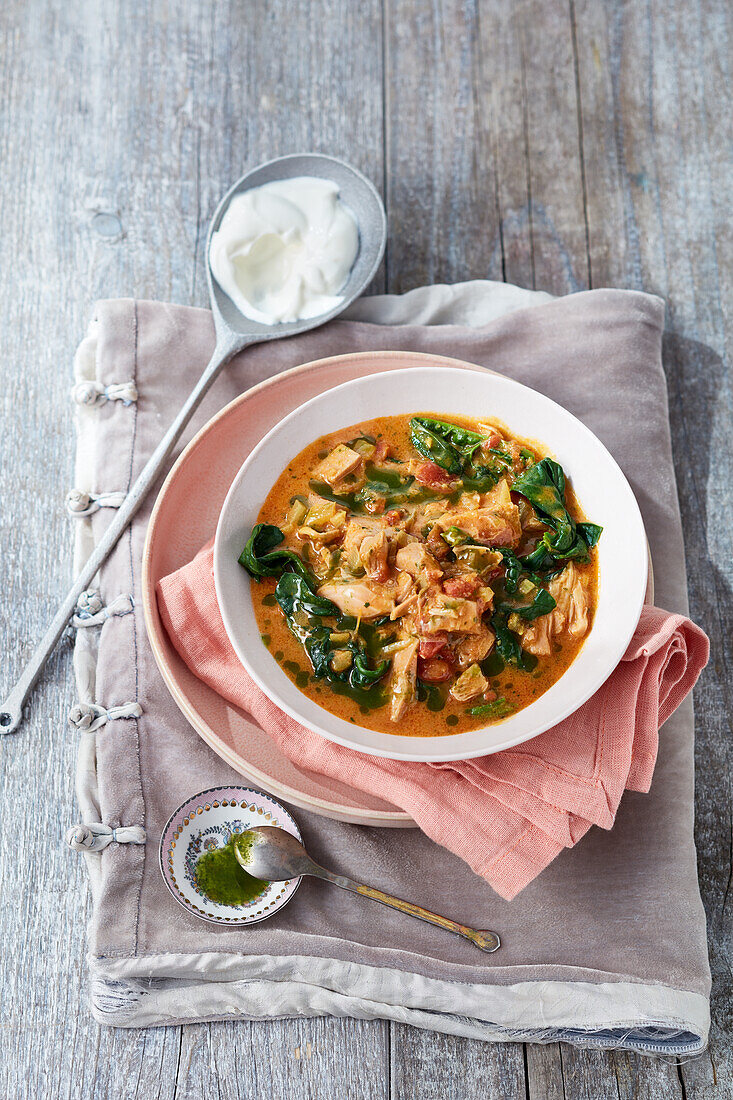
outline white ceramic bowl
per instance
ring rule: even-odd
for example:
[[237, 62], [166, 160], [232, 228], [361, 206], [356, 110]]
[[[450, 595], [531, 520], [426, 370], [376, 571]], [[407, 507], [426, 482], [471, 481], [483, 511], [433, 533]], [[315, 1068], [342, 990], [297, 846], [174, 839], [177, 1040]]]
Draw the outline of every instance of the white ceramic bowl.
[[[224, 624], [236, 654], [257, 684], [283, 711], [329, 740], [372, 755], [415, 761], [442, 761], [477, 757], [517, 745], [550, 728], [581, 706], [612, 673], [625, 651], [638, 622], [646, 590], [648, 563], [645, 533], [639, 508], [625, 476], [601, 442], [574, 416], [538, 392], [499, 375], [450, 366], [436, 365], [391, 371], [351, 381], [320, 394], [286, 417], [262, 439], [242, 466], [227, 495], [217, 528], [214, 557], [215, 586]], [[308, 444], [320, 436], [375, 417], [431, 411], [445, 415], [460, 414], [498, 419], [515, 435], [540, 441], [563, 467], [588, 518], [605, 529], [598, 545], [600, 574], [599, 595], [593, 626], [575, 662], [547, 692], [526, 708], [496, 724], [469, 732], [421, 738], [387, 734], [361, 727], [334, 716], [299, 691], [261, 641], [250, 593], [250, 578], [237, 561], [268, 491], [285, 466]]]

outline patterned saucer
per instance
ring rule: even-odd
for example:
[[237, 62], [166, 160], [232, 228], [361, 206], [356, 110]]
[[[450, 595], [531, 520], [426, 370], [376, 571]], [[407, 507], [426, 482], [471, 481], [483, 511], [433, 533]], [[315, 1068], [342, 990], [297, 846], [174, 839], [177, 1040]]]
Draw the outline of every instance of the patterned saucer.
[[159, 855], [161, 872], [166, 885], [179, 903], [198, 917], [217, 924], [238, 927], [255, 923], [272, 915], [290, 900], [300, 884], [300, 878], [270, 884], [263, 893], [251, 901], [241, 905], [227, 905], [214, 902], [203, 894], [197, 883], [196, 868], [199, 857], [207, 851], [225, 846], [232, 836], [254, 826], [264, 825], [280, 827], [302, 840], [298, 826], [284, 806], [268, 795], [248, 787], [215, 787], [203, 791], [189, 799], [173, 813], [162, 833]]

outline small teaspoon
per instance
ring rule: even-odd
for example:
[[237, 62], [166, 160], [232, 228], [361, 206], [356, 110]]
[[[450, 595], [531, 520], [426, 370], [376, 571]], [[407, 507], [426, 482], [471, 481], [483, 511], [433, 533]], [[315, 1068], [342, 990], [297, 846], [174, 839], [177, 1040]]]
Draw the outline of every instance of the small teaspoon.
[[399, 899], [380, 890], [356, 882], [347, 877], [329, 871], [313, 861], [297, 838], [283, 829], [270, 826], [261, 826], [240, 833], [234, 845], [234, 852], [239, 863], [248, 874], [266, 881], [283, 881], [305, 875], [320, 878], [348, 891], [378, 901], [384, 905], [464, 937], [485, 952], [492, 953], [500, 947], [500, 938], [494, 931], [477, 930], [434, 913], [418, 905]]

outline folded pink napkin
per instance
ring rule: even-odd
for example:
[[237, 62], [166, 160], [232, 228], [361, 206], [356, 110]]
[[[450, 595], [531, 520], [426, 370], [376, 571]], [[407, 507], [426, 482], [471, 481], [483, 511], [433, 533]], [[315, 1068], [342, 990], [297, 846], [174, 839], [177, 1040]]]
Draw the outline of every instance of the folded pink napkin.
[[365, 791], [379, 790], [386, 799], [405, 810], [427, 835], [462, 858], [503, 897], [511, 900], [566, 847], [571, 847], [595, 824], [610, 830], [624, 789], [648, 792], [656, 760], [659, 728], [691, 691], [708, 658], [709, 642], [702, 630], [685, 617], [646, 605], [634, 636], [618, 668], [591, 699], [562, 723], [520, 746], [478, 759], [432, 764], [405, 762], [369, 756], [330, 742], [283, 714], [250, 678], [231, 648], [218, 608], [213, 577], [213, 548], [209, 544], [187, 565], [159, 582], [157, 593], [160, 615], [172, 642], [190, 670], [222, 696], [250, 714], [297, 766], [338, 779]]

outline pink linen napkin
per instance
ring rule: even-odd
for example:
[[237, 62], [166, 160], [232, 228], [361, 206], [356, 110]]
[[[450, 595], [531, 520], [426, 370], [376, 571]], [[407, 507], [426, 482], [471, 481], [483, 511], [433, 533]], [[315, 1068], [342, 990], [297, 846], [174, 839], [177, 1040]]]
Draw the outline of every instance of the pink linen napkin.
[[222, 696], [251, 715], [297, 766], [338, 779], [365, 791], [379, 790], [390, 802], [406, 810], [426, 835], [462, 858], [503, 897], [510, 901], [566, 847], [572, 847], [594, 824], [610, 830], [624, 790], [649, 791], [656, 760], [659, 728], [691, 691], [708, 659], [709, 642], [702, 630], [685, 617], [645, 605], [636, 631], [618, 668], [591, 699], [562, 723], [518, 747], [474, 760], [429, 764], [405, 762], [373, 757], [333, 744], [280, 711], [249, 677], [231, 647], [217, 605], [213, 576], [213, 548], [209, 544], [187, 565], [159, 582], [157, 593], [160, 615], [172, 642], [190, 670]]

